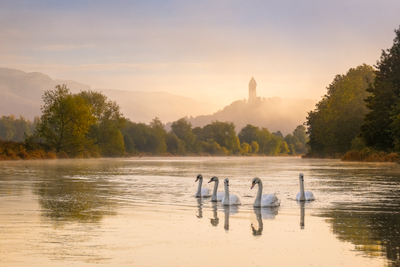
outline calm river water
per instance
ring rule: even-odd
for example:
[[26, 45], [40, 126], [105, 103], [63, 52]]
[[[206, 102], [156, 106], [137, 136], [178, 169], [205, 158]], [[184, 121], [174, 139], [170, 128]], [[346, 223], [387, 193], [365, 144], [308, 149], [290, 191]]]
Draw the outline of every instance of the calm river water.
[[[400, 266], [400, 164], [346, 163], [341, 161], [277, 157], [235, 157], [229, 158], [195, 157], [191, 158], [140, 158], [85, 160], [53, 160], [0, 162], [0, 266], [218, 266]], [[194, 195], [198, 184], [194, 181], [200, 172], [204, 177], [203, 187], [213, 188], [213, 184], [207, 183], [212, 176], [218, 176], [220, 180], [219, 191], [223, 191], [223, 178], [230, 178], [230, 193], [240, 196], [242, 206], [228, 208], [210, 202], [210, 198], [196, 199]], [[264, 193], [276, 193], [281, 201], [281, 207], [274, 209], [254, 209], [252, 205], [257, 193], [257, 187], [251, 190], [251, 180], [255, 177], [260, 177], [264, 185]], [[299, 172], [304, 174], [306, 190], [311, 190], [316, 198], [313, 202], [301, 204], [294, 200], [299, 190]]]

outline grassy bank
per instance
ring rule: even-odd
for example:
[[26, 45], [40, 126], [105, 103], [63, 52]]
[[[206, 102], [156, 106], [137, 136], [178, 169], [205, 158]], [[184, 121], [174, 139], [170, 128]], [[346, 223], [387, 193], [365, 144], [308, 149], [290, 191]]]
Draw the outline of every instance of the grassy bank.
[[400, 158], [398, 153], [393, 153], [379, 152], [367, 149], [365, 150], [359, 151], [353, 150], [355, 151], [350, 151], [341, 157], [342, 162], [343, 161], [349, 161], [370, 162], [399, 162]]

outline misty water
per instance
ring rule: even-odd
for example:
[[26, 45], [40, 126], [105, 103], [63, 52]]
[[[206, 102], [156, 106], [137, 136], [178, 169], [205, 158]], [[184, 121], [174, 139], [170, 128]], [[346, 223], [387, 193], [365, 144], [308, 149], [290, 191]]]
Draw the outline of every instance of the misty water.
[[[214, 266], [218, 265], [245, 266], [400, 266], [400, 164], [348, 163], [337, 160], [325, 160], [278, 157], [223, 157], [194, 157], [190, 158], [142, 158], [79, 160], [53, 160], [0, 162], [0, 266], [97, 266], [101, 265], [126, 266]], [[230, 193], [240, 196], [242, 205], [237, 207], [225, 207], [211, 202], [209, 198], [197, 199], [193, 197], [197, 188], [196, 177], [200, 172], [204, 177], [203, 187], [213, 188], [213, 184], [207, 183], [214, 174], [220, 178], [219, 191], [223, 191], [223, 178], [230, 178]], [[252, 205], [257, 193], [257, 186], [250, 190], [252, 178], [257, 176], [264, 182], [264, 193], [276, 193], [281, 201], [281, 207], [254, 209]], [[299, 190], [299, 172], [304, 173], [305, 189], [313, 191], [316, 201], [301, 204], [294, 200]]]

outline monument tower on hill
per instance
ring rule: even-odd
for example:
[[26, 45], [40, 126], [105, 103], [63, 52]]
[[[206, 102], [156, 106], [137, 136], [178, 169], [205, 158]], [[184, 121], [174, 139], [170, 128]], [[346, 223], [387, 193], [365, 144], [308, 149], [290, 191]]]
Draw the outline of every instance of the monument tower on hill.
[[249, 96], [248, 103], [254, 103], [256, 101], [257, 97], [256, 89], [257, 85], [257, 84], [254, 78], [252, 77], [249, 83]]

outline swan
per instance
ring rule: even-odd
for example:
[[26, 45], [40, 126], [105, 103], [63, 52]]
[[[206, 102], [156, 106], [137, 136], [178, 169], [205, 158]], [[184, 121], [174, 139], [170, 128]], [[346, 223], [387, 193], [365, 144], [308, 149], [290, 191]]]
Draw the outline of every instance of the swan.
[[229, 180], [227, 177], [224, 181], [224, 186], [225, 192], [224, 196], [221, 201], [222, 205], [228, 206], [231, 205], [241, 205], [241, 202], [238, 196], [236, 195], [229, 194]]
[[257, 177], [252, 180], [252, 184], [251, 189], [257, 184], [258, 184], [258, 192], [255, 201], [253, 205], [255, 207], [275, 207], [280, 206], [280, 202], [281, 202], [275, 194], [266, 194], [262, 195], [262, 189], [263, 187], [260, 178]]
[[301, 172], [299, 175], [300, 187], [300, 192], [297, 194], [296, 199], [298, 201], [312, 201], [316, 199], [311, 191], [304, 191], [304, 176]]
[[218, 177], [214, 176], [215, 177], [212, 177], [208, 183], [215, 181], [213, 182], [215, 182], [212, 196], [211, 201], [214, 202], [222, 201], [223, 195], [224, 197], [224, 192], [217, 192], [219, 181]]
[[196, 199], [197, 198], [204, 197], [210, 197], [211, 195], [211, 190], [208, 188], [202, 188], [203, 176], [200, 174], [198, 174], [196, 179], [195, 182], [197, 182], [199, 180], [198, 188], [195, 194]]

